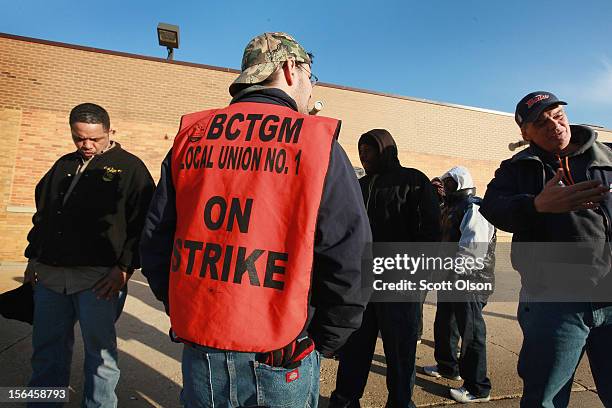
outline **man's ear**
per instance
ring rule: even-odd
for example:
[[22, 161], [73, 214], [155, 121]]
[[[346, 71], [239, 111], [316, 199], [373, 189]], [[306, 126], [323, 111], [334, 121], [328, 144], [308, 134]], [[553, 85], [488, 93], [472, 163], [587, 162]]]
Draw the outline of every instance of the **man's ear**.
[[292, 86], [295, 81], [295, 76], [294, 78], [295, 73], [295, 69], [296, 65], [295, 60], [290, 59], [286, 61], [285, 61], [283, 65], [283, 74], [288, 85]]
[[526, 130], [528, 125], [530, 124], [524, 124], [520, 129], [523, 140], [528, 141], [530, 141], [529, 137], [527, 136], [527, 132]]

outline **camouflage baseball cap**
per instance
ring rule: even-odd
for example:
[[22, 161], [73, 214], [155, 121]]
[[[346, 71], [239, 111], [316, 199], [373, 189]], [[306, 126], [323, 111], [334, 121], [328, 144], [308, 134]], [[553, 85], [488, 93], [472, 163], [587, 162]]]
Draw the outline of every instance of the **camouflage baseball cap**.
[[271, 32], [262, 34], [252, 39], [247, 45], [244, 51], [241, 68], [242, 72], [230, 86], [229, 91], [232, 96], [239, 92], [245, 85], [256, 84], [263, 82], [273, 73], [287, 60], [292, 57], [298, 62], [311, 64], [311, 57], [299, 43], [292, 37], [286, 33], [278, 32]]

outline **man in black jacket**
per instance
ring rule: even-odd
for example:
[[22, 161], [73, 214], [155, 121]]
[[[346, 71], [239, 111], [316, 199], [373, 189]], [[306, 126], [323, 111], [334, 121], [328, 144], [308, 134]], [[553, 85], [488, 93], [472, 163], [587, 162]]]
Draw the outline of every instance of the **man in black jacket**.
[[58, 160], [36, 186], [36, 211], [25, 254], [29, 260], [24, 280], [33, 284], [35, 305], [32, 340], [33, 346], [31, 387], [67, 387], [69, 383], [75, 322], [79, 320], [85, 348], [84, 388], [83, 407], [117, 407], [117, 400], [114, 390], [119, 378], [116, 336], [114, 323], [121, 313], [127, 292], [127, 283], [133, 271], [140, 267], [138, 246], [146, 212], [154, 189], [154, 182], [143, 162], [110, 139], [110, 119], [105, 109], [95, 104], [86, 103], [76, 106], [70, 113], [69, 124], [77, 151], [65, 155]]
[[488, 186], [481, 209], [482, 214], [496, 227], [513, 233], [512, 258], [513, 267], [521, 274], [522, 289], [517, 317], [524, 336], [517, 369], [524, 383], [521, 407], [566, 407], [569, 401], [574, 372], [584, 352], [588, 355], [599, 396], [605, 406], [612, 406], [612, 302], [612, 278], [610, 256], [612, 201], [610, 191], [612, 187], [612, 151], [606, 144], [596, 141], [597, 133], [587, 126], [570, 125], [562, 106], [566, 104], [550, 92], [538, 91], [526, 95], [516, 106], [515, 119], [529, 147], [503, 162]]
[[[397, 147], [390, 133], [383, 129], [374, 129], [361, 136], [358, 143], [361, 162], [367, 175], [360, 179], [361, 190], [368, 214], [374, 242], [434, 242], [440, 240], [440, 215], [439, 202], [431, 182], [423, 173], [415, 169], [402, 167], [399, 162]], [[330, 407], [358, 407], [366, 385], [379, 330], [383, 341], [387, 365], [387, 387], [389, 392], [387, 407], [414, 407], [412, 396], [415, 378], [415, 363], [420, 315], [419, 302], [398, 303], [386, 302], [382, 303], [369, 303], [365, 311], [362, 325], [349, 339], [339, 353], [340, 361], [335, 388], [330, 401]]]
[[[362, 294], [360, 259], [364, 246], [371, 238], [357, 180], [352, 167], [344, 151], [333, 136], [315, 133], [301, 135], [300, 140], [308, 144], [329, 141], [331, 149], [329, 157], [306, 158], [324, 173], [324, 182], [312, 231], [302, 231], [305, 219], [281, 215], [298, 210], [305, 197], [301, 194], [288, 194], [282, 183], [316, 183], [312, 181], [281, 176], [272, 185], [280, 191], [267, 195], [269, 224], [279, 221], [286, 226], [266, 233], [273, 239], [275, 235], [283, 235], [295, 226], [300, 235], [285, 236], [284, 242], [298, 241], [298, 251], [308, 251], [312, 261], [307, 266], [305, 273], [312, 271], [309, 297], [299, 308], [307, 307], [302, 330], [293, 341], [279, 349], [250, 352], [224, 345], [230, 342], [248, 344], [250, 340], [264, 336], [273, 337], [271, 333], [252, 332], [244, 329], [239, 339], [227, 331], [214, 339], [215, 347], [195, 340], [184, 341], [182, 399], [187, 406], [207, 406], [212, 401], [215, 406], [315, 406], [318, 402], [319, 376], [319, 353], [330, 358], [359, 325], [369, 294]], [[177, 152], [171, 151], [162, 163], [161, 177], [147, 219], [141, 246], [143, 270], [156, 297], [165, 304], [174, 325], [191, 318], [184, 309], [191, 306], [172, 298], [183, 296], [182, 292], [172, 287], [178, 283], [210, 288], [196, 292], [194, 302], [216, 295], [217, 291], [239, 290], [240, 281], [228, 282], [195, 279], [180, 272], [171, 272], [171, 264], [178, 264], [175, 234], [181, 227], [192, 226], [193, 235], [204, 234], [214, 242], [226, 242], [228, 234], [206, 230], [199, 215], [192, 219], [185, 215], [190, 207], [180, 210], [181, 198], [176, 181], [182, 175], [200, 189], [212, 184], [207, 168], [194, 173], [186, 173], [173, 161]], [[233, 98], [229, 107], [222, 109], [237, 109], [241, 118], [282, 117], [300, 117], [306, 130], [308, 103], [316, 78], [311, 72], [312, 57], [290, 36], [284, 33], [266, 33], [254, 38], [245, 49], [241, 74], [229, 88]], [[224, 183], [224, 195], [248, 194], [254, 198], [253, 206], [261, 205], [266, 175], [255, 172], [237, 172]], [[247, 318], [269, 324], [268, 314], [283, 311], [283, 305], [254, 302], [253, 306], [262, 313], [247, 312]], [[231, 130], [235, 134], [240, 131], [259, 139], [266, 130], [254, 123], [250, 130], [235, 123]], [[244, 318], [231, 307], [223, 309], [223, 319], [229, 322]], [[257, 180], [242, 191], [228, 186], [234, 181], [239, 181], [252, 177]], [[202, 325], [202, 319], [213, 320], [207, 310], [197, 310], [202, 317], [189, 323]], [[235, 304], [244, 304], [253, 300], [241, 295], [231, 299]], [[272, 289], [256, 288], [254, 294], [262, 290], [281, 295]], [[215, 149], [219, 149], [217, 141], [207, 141]], [[193, 202], [193, 206], [203, 205], [203, 198]], [[272, 145], [284, 149], [288, 147], [274, 141]], [[207, 378], [202, 378], [201, 369], [207, 369]], [[286, 310], [284, 320], [294, 311]], [[188, 143], [201, 143], [204, 137]], [[242, 243], [246, 233], [236, 239]], [[287, 271], [286, 281], [294, 271]], [[233, 368], [226, 365], [226, 361], [232, 361]], [[291, 168], [290, 177], [298, 174]], [[259, 232], [251, 226], [249, 233]], [[254, 366], [258, 378], [253, 377]]]

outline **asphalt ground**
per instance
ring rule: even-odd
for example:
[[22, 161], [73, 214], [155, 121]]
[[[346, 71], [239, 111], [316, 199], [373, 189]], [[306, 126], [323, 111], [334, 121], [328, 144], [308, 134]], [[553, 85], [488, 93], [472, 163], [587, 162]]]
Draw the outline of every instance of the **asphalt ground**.
[[[122, 315], [118, 322], [118, 340], [121, 377], [117, 390], [120, 407], [180, 407], [178, 399], [182, 381], [180, 363], [182, 346], [171, 342], [168, 337], [169, 321], [160, 303], [155, 300], [143, 276], [137, 272], [130, 282], [129, 295]], [[518, 407], [521, 391], [521, 381], [516, 372], [516, 365], [522, 337], [515, 315], [517, 304], [513, 302], [494, 302], [487, 305], [484, 314], [487, 325], [488, 372], [492, 382], [491, 407]], [[25, 386], [30, 376], [31, 330], [30, 325], [0, 318], [0, 387]], [[447, 396], [449, 387], [458, 387], [462, 383], [449, 380], [430, 378], [421, 372], [423, 366], [433, 364], [433, 323], [436, 305], [428, 301], [424, 306], [424, 328], [423, 341], [417, 350], [417, 375], [414, 397], [415, 404], [422, 407], [457, 404]], [[386, 367], [382, 343], [379, 339], [362, 403], [362, 407], [384, 407], [387, 395], [385, 381]], [[601, 407], [586, 357], [578, 367], [574, 381], [570, 407], [582, 408]], [[83, 347], [77, 323], [70, 391], [71, 400], [66, 407], [79, 407], [82, 388]], [[334, 389], [337, 361], [324, 360], [322, 364], [320, 407], [327, 407], [330, 394]], [[7, 264], [0, 266], [0, 293], [20, 285], [23, 264]], [[23, 406], [18, 404], [0, 403], [0, 407]]]

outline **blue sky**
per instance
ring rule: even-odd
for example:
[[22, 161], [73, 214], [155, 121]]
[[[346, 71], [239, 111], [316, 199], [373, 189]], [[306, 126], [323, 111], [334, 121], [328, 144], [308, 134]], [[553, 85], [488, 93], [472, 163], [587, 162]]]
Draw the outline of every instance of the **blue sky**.
[[166, 50], [157, 45], [156, 28], [158, 21], [179, 25], [181, 30], [181, 44], [174, 57], [179, 60], [239, 69], [242, 50], [251, 37], [265, 31], [287, 31], [316, 55], [313, 72], [324, 82], [432, 100], [512, 112], [517, 101], [525, 94], [534, 90], [550, 90], [569, 103], [567, 109], [571, 122], [592, 124], [612, 128], [612, 0], [573, 1], [569, 0], [507, 0], [335, 1], [208, 1], [109, 0], [105, 1], [20, 0], [3, 2], [0, 23], [1, 32], [164, 58]]

